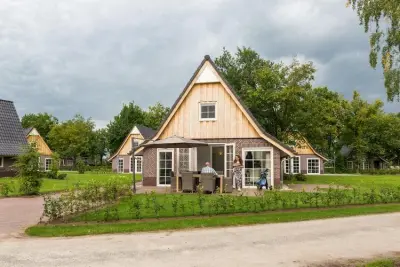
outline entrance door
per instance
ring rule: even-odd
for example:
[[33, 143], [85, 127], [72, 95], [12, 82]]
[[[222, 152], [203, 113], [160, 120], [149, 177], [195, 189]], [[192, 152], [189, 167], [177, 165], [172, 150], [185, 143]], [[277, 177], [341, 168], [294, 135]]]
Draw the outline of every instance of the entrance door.
[[211, 148], [211, 165], [213, 169], [220, 175], [224, 175], [225, 173], [225, 145], [212, 145]]
[[159, 149], [158, 151], [157, 160], [158, 166], [157, 181], [157, 185], [160, 186], [170, 186], [171, 184], [171, 176], [173, 169], [174, 156], [173, 154], [174, 150], [172, 149]]

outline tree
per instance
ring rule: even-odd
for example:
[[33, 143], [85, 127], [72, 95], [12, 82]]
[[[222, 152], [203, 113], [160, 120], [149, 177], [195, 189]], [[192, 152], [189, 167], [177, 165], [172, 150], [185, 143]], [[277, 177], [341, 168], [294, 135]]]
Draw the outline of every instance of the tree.
[[40, 155], [37, 151], [36, 147], [32, 143], [32, 145], [27, 146], [25, 153], [19, 155], [16, 159], [14, 166], [16, 167], [18, 176], [20, 177], [20, 183], [19, 190], [21, 194], [28, 195], [35, 195], [39, 193], [42, 182], [40, 169], [39, 166], [39, 161]]
[[250, 109], [255, 117], [265, 130], [283, 140], [287, 135], [287, 133], [294, 132], [298, 130], [296, 123], [304, 108], [304, 100], [309, 92], [312, 88], [312, 82], [314, 78], [315, 69], [312, 62], [301, 64], [298, 60], [294, 59], [292, 63], [288, 65], [281, 63], [274, 63], [270, 61], [262, 59], [256, 52], [249, 48], [239, 48], [234, 56], [229, 52], [224, 50], [222, 55], [215, 60], [217, 67]]
[[101, 165], [103, 161], [103, 158], [106, 154], [108, 150], [108, 136], [107, 129], [102, 128], [104, 129], [99, 129], [94, 132], [92, 140], [91, 139], [90, 155], [95, 161], [96, 162], [98, 161]]
[[369, 59], [371, 67], [376, 68], [378, 60], [378, 55], [380, 52], [381, 62], [384, 72], [385, 87], [387, 91], [387, 97], [389, 101], [393, 101], [396, 97], [399, 102], [400, 98], [400, 7], [399, 0], [347, 0], [347, 7], [352, 6], [353, 10], [357, 10], [357, 14], [360, 20], [360, 24], [364, 26], [365, 33], [373, 29], [374, 31], [370, 36], [370, 47], [371, 47]]
[[58, 119], [52, 115], [51, 115], [47, 113], [41, 113], [35, 114], [29, 113], [31, 114], [25, 114], [22, 118], [21, 122], [23, 127], [26, 128], [32, 127], [36, 128], [42, 137], [47, 141], [48, 141], [48, 135], [51, 130], [54, 126], [58, 124]]
[[370, 138], [367, 137], [371, 128], [371, 121], [378, 116], [383, 114], [382, 106], [383, 108], [383, 101], [377, 100], [371, 104], [361, 98], [360, 94], [356, 90], [353, 94], [353, 99], [348, 105], [344, 122], [344, 127], [341, 139], [342, 144], [346, 145], [350, 148], [357, 163], [360, 164], [368, 155], [371, 150], [372, 143]]
[[63, 158], [68, 157], [75, 159], [80, 156], [88, 155], [90, 150], [91, 142], [93, 136], [94, 122], [90, 119], [85, 120], [81, 115], [76, 115], [73, 119], [63, 122], [53, 127], [49, 134], [49, 142], [55, 151]]
[[145, 121], [145, 112], [137, 105], [133, 102], [130, 102], [128, 105], [124, 104], [119, 114], [107, 125], [108, 139], [110, 152], [113, 153], [117, 150], [133, 127], [135, 124], [143, 125]]
[[144, 125], [148, 127], [153, 129], [157, 129], [163, 121], [169, 112], [171, 108], [163, 106], [161, 103], [157, 102], [154, 106], [150, 106], [148, 109], [145, 113], [145, 120]]

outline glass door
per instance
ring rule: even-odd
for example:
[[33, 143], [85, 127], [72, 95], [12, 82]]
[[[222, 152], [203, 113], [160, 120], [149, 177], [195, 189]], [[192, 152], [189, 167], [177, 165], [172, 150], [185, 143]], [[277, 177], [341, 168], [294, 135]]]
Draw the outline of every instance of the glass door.
[[265, 149], [255, 150], [257, 149], [243, 149], [244, 170], [244, 187], [257, 187], [256, 183], [260, 178], [261, 172], [268, 168], [268, 184], [271, 185], [272, 163], [272, 151]]
[[171, 185], [171, 176], [173, 169], [173, 150], [169, 149], [160, 149], [158, 152], [158, 185], [161, 186], [167, 186]]

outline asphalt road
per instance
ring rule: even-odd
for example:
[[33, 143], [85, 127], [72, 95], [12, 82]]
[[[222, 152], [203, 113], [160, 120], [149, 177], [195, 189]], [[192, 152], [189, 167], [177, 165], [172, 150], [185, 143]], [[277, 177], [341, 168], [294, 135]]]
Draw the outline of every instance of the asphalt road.
[[330, 260], [344, 258], [366, 258], [389, 252], [400, 251], [400, 213], [303, 222], [214, 229], [195, 230], [191, 231], [96, 236], [88, 237], [46, 239], [42, 238], [3, 238], [0, 242], [0, 267], [39, 266], [43, 267], [68, 266], [74, 267], [99, 266], [113, 267], [130, 266], [159, 266], [170, 267], [183, 266], [188, 267], [193, 266], [202, 267], [219, 266], [239, 267], [266, 266], [305, 266]]

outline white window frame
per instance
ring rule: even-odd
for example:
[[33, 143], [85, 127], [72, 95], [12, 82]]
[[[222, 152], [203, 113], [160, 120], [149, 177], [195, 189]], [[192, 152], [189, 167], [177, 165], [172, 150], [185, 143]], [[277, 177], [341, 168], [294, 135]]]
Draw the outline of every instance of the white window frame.
[[[290, 158], [291, 163], [290, 168], [290, 172], [293, 174], [297, 174], [301, 173], [301, 157], [299, 156], [295, 156], [292, 158]], [[298, 158], [299, 160], [299, 171], [297, 172], [294, 171], [294, 158]], [[287, 164], [288, 166], [289, 160], [287, 159], [285, 159], [283, 160], [284, 164], [284, 172], [285, 174], [289, 174], [289, 172], [287, 171], [288, 167]]]
[[[189, 150], [189, 171], [191, 170], [192, 166], [192, 148], [188, 148]], [[178, 147], [177, 152], [177, 163], [178, 169], [180, 172], [180, 150]]]
[[[217, 113], [217, 102], [211, 101], [209, 102], [199, 102], [199, 121], [216, 121], [217, 119], [218, 114]], [[214, 105], [215, 109], [215, 118], [203, 118], [201, 117], [202, 113], [201, 110], [202, 106], [211, 106], [209, 105]]]
[[[244, 166], [245, 164], [245, 153], [249, 151], [260, 151], [264, 152], [265, 151], [270, 152], [271, 158], [271, 165], [269, 174], [270, 178], [270, 184], [267, 185], [274, 187], [274, 151], [272, 147], [245, 147], [243, 148], [242, 149], [242, 158]], [[245, 168], [243, 168], [242, 171], [242, 188], [257, 188], [257, 186], [245, 186]]]
[[[157, 186], [164, 187], [169, 187], [172, 185], [170, 184], [160, 184], [160, 177], [159, 172], [160, 166], [159, 160], [160, 156], [160, 152], [171, 152], [172, 154], [172, 171], [175, 172], [174, 167], [174, 151], [175, 153], [174, 149], [164, 149], [158, 148], [157, 151]], [[174, 179], [174, 177], [171, 177], [171, 179]]]
[[[45, 158], [44, 163], [44, 169], [45, 171], [49, 171], [50, 169], [50, 167], [52, 163], [52, 159], [50, 158]], [[47, 163], [48, 159], [50, 161], [49, 168], [47, 168]]]
[[0, 157], [0, 167], [3, 168], [4, 166], [4, 157]]
[[[143, 157], [141, 156], [135, 156], [135, 173], [142, 174], [143, 170]], [[139, 164], [138, 165], [138, 161], [139, 157], [141, 161], [139, 162], [141, 162], [140, 167], [141, 167], [139, 172], [138, 168]]]
[[[117, 173], [123, 173], [124, 171], [124, 158], [118, 158], [117, 163]], [[120, 163], [119, 165], [120, 161], [122, 161], [122, 171], [120, 171]]]
[[[319, 158], [307, 158], [307, 174], [310, 175], [319, 175], [321, 171], [321, 162]], [[310, 173], [309, 170], [309, 161], [312, 160], [317, 160], [318, 162], [318, 173]]]
[[[292, 158], [292, 162], [291, 166], [292, 168], [292, 172], [293, 174], [297, 174], [301, 173], [301, 158], [300, 156], [296, 156]], [[299, 166], [298, 172], [295, 172], [294, 169], [294, 158], [298, 158], [299, 163], [297, 164], [299, 165], [298, 168]]]

